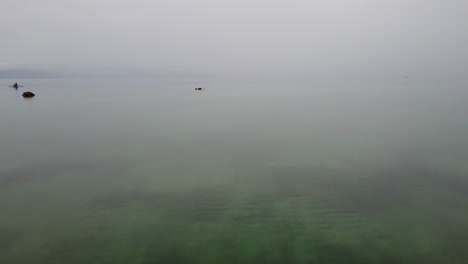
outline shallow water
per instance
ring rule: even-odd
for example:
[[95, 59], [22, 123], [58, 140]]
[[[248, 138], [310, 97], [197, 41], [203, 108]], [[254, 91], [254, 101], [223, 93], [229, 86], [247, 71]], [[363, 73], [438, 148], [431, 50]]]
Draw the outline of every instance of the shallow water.
[[[135, 80], [25, 80], [18, 91], [7, 86], [14, 80], [0, 80], [0, 202], [0, 263], [136, 264], [179, 263], [468, 263], [468, 223], [468, 122], [467, 87], [460, 84], [420, 84], [406, 80], [388, 84], [321, 82], [207, 82]], [[27, 90], [37, 94], [33, 99], [23, 99], [20, 94]], [[207, 88], [202, 91], [193, 91], [199, 85]]]

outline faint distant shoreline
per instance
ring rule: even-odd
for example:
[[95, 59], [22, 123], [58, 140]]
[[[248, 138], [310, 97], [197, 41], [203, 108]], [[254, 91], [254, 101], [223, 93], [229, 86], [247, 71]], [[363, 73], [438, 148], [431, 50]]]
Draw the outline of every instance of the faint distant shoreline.
[[83, 78], [87, 79], [102, 78], [153, 78], [179, 79], [208, 78], [214, 76], [207, 76], [203, 74], [187, 72], [164, 71], [164, 70], [159, 71], [128, 69], [104, 69], [95, 70], [91, 69], [83, 71], [68, 71], [62, 72], [50, 70], [32, 69], [0, 69], [0, 79], [79, 79]]
[[0, 70], [0, 79], [36, 79], [57, 78], [66, 78], [66, 76], [65, 75], [50, 71], [41, 70], [23, 69], [7, 69], [5, 70]]

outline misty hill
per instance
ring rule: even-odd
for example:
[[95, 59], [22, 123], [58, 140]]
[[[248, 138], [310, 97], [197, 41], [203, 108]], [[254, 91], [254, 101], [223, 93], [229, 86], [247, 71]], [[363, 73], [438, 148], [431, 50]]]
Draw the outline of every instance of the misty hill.
[[17, 78], [24, 79], [55, 78], [63, 78], [64, 76], [65, 75], [54, 72], [44, 70], [26, 69], [7, 69], [5, 70], [0, 70], [0, 78], [5, 79], [19, 79]]
[[198, 73], [160, 70], [134, 69], [130, 68], [126, 69], [118, 68], [90, 68], [88, 69], [65, 69], [58, 71], [35, 69], [10, 69], [0, 70], [0, 79], [32, 79], [55, 78], [176, 78], [174, 79], [183, 78], [196, 78], [204, 75]]

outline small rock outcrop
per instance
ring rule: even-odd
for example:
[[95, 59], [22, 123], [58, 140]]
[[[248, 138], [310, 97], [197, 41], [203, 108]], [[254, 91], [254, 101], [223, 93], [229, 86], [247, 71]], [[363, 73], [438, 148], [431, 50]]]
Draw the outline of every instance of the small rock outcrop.
[[195, 90], [202, 90], [204, 88], [195, 88]]
[[35, 94], [31, 92], [24, 92], [22, 96], [26, 98], [30, 98], [35, 96]]

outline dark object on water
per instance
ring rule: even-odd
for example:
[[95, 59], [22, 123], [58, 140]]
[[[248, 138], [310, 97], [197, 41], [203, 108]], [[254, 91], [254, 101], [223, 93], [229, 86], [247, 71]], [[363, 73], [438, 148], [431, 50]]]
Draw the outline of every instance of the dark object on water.
[[24, 87], [17, 84], [19, 83], [15, 83], [12, 85], [9, 86], [12, 87], [16, 89], [18, 89], [18, 87]]
[[24, 92], [22, 96], [26, 98], [30, 98], [35, 96], [35, 94], [31, 92]]
[[195, 88], [195, 90], [202, 90], [204, 88]]

